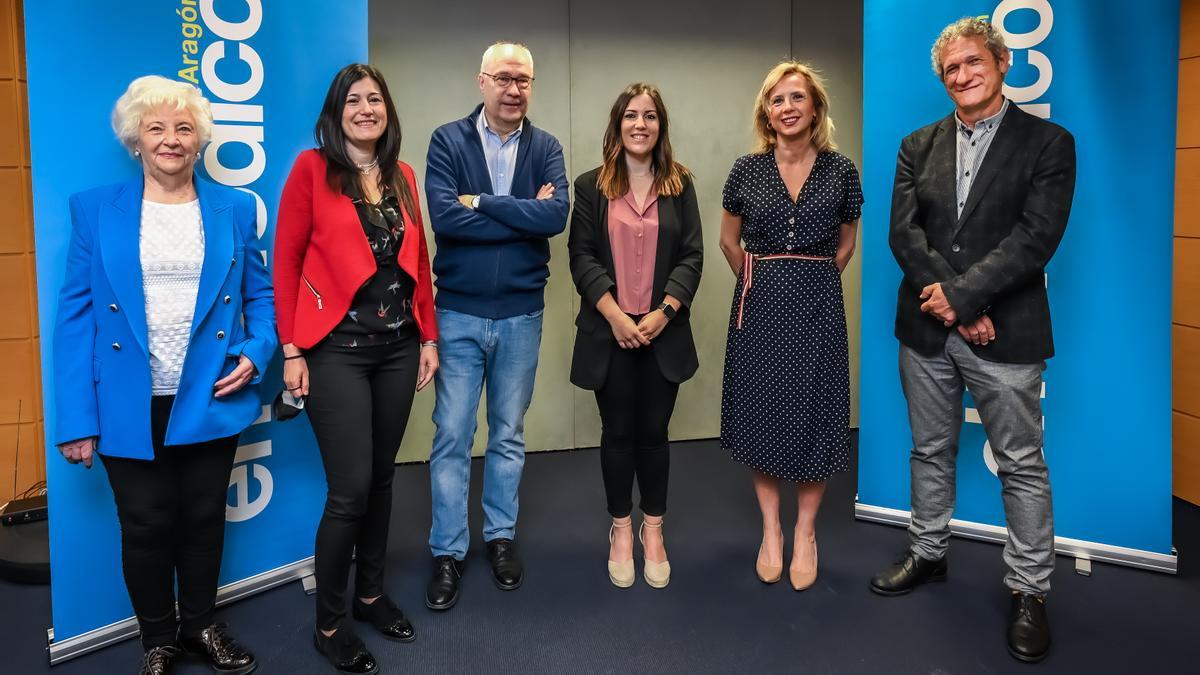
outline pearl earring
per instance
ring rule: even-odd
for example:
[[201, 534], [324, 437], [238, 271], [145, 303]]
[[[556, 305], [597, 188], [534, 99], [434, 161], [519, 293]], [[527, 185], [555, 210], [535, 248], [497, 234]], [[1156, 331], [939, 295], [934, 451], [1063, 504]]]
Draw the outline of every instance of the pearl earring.
[[135, 157], [140, 157], [141, 155], [140, 150], [135, 149], [134, 154]]

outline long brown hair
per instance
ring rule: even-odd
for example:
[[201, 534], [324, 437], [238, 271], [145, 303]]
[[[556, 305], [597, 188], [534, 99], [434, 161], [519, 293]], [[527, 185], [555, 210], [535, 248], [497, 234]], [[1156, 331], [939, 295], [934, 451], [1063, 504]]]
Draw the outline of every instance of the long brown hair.
[[402, 134], [397, 111], [381, 73], [371, 65], [355, 63], [344, 67], [333, 79], [314, 130], [316, 143], [327, 164], [326, 177], [331, 190], [357, 195], [361, 193], [358, 181], [360, 173], [346, 151], [346, 139], [341, 124], [347, 96], [352, 85], [365, 78], [370, 78], [378, 84], [385, 104], [387, 123], [383, 134], [375, 144], [375, 156], [380, 172], [380, 184], [392, 187], [410, 218], [416, 218], [418, 213], [411, 187], [398, 165]]
[[618, 96], [610, 112], [610, 117], [603, 141], [603, 160], [597, 180], [600, 191], [607, 199], [616, 199], [630, 191], [628, 169], [625, 161], [621, 130], [622, 119], [629, 102], [638, 95], [645, 94], [652, 99], [659, 118], [659, 132], [656, 144], [651, 153], [651, 166], [654, 177], [654, 188], [660, 196], [678, 196], [683, 192], [683, 179], [691, 175], [687, 168], [674, 161], [669, 135], [669, 125], [666, 107], [657, 88], [650, 84], [638, 82], [630, 85]]

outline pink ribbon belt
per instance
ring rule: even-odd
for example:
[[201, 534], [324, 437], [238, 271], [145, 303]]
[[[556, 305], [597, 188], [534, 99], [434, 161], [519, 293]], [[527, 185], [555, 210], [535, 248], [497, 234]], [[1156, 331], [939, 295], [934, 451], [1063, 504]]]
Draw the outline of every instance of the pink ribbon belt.
[[762, 255], [745, 252], [742, 270], [743, 287], [740, 297], [736, 328], [740, 330], [743, 325], [744, 305], [753, 281], [753, 274], [755, 261], [765, 261], [785, 259], [792, 259], [818, 261], [832, 261], [834, 257], [826, 257], [795, 254], [774, 254]]

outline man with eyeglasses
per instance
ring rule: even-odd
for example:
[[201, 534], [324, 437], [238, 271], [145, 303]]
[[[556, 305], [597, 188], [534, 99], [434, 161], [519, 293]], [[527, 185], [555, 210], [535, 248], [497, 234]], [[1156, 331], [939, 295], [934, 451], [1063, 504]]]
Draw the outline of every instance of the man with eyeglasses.
[[435, 432], [430, 461], [432, 501], [431, 551], [434, 558], [434, 574], [427, 588], [427, 607], [448, 610], [457, 601], [463, 564], [470, 540], [467, 519], [470, 461], [480, 395], [486, 385], [488, 436], [484, 463], [483, 534], [496, 585], [504, 591], [520, 587], [524, 570], [515, 546], [519, 486], [524, 460], [524, 416], [532, 398], [542, 328], [543, 290], [549, 275], [549, 239], [564, 230], [568, 213], [568, 186], [561, 143], [525, 118], [534, 82], [533, 58], [525, 45], [500, 41], [485, 50], [477, 80], [483, 101], [468, 117], [441, 126], [432, 135], [427, 156], [426, 194], [437, 250], [433, 265], [437, 285], [436, 306], [441, 366], [436, 377]]

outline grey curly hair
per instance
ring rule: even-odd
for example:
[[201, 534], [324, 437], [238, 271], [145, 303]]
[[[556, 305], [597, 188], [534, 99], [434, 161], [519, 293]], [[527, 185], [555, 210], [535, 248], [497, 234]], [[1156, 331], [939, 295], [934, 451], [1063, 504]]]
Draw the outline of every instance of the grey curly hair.
[[942, 52], [948, 43], [959, 38], [972, 37], [979, 37], [984, 39], [985, 45], [998, 61], [1005, 58], [1008, 51], [1002, 34], [999, 29], [987, 20], [977, 17], [964, 17], [945, 27], [933, 44], [931, 51], [931, 62], [933, 70], [940, 80], [944, 79], [942, 63]]

